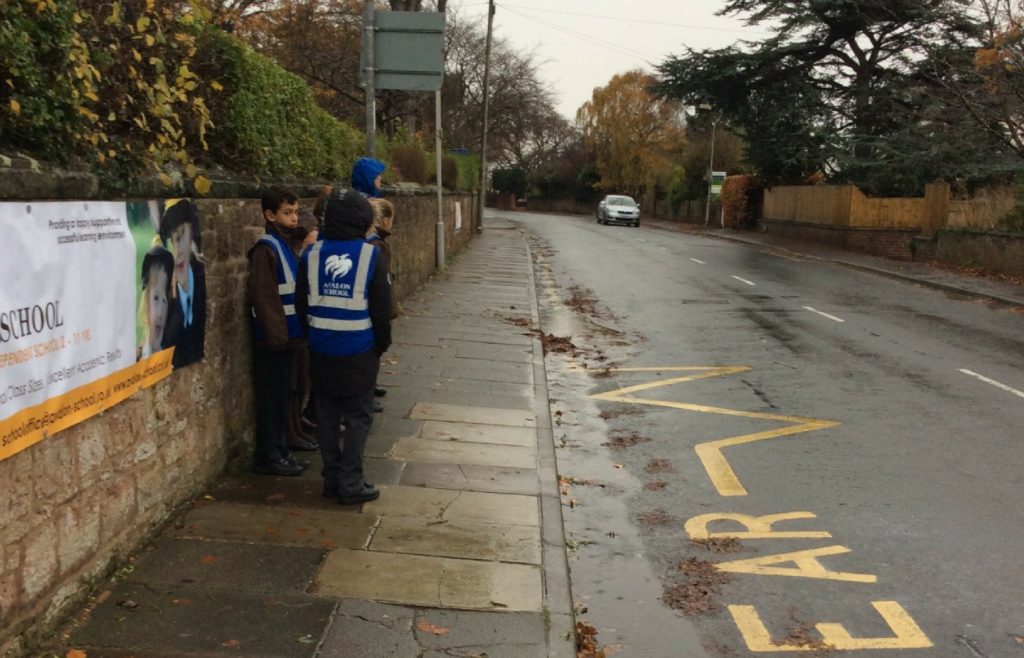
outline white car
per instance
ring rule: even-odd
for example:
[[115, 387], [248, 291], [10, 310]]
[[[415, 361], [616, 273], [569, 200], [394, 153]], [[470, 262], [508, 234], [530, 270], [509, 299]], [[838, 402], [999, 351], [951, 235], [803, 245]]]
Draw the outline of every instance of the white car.
[[631, 225], [635, 227], [639, 226], [640, 214], [640, 207], [632, 197], [621, 195], [606, 195], [599, 203], [596, 215], [598, 224], [621, 223]]

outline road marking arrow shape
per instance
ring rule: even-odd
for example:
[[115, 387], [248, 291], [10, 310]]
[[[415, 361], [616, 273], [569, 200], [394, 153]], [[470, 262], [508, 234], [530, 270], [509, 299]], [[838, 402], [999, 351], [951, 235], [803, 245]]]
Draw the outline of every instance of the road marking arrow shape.
[[590, 396], [598, 400], [659, 406], [711, 414], [750, 418], [791, 423], [789, 426], [747, 434], [729, 437], [696, 445], [695, 450], [717, 491], [721, 496], [744, 496], [748, 493], [722, 452], [723, 448], [835, 427], [841, 423], [834, 421], [746, 411], [666, 400], [657, 400], [634, 397], [635, 393], [677, 384], [747, 372], [753, 368], [747, 366], [693, 366], [689, 367], [657, 367], [612, 369], [611, 372], [691, 372], [692, 374], [644, 383]]

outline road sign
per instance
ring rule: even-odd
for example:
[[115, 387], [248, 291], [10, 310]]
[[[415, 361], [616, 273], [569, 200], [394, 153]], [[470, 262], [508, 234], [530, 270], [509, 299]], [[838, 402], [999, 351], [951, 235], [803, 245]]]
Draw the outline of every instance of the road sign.
[[713, 195], [720, 195], [721, 193], [722, 185], [727, 175], [727, 172], [721, 171], [713, 171], [712, 176], [710, 192]]
[[[439, 89], [443, 80], [444, 66], [443, 50], [445, 25], [445, 12], [374, 11], [373, 58], [374, 88], [413, 91], [435, 91]], [[365, 84], [366, 56], [365, 49], [362, 53], [361, 69], [364, 73]]]

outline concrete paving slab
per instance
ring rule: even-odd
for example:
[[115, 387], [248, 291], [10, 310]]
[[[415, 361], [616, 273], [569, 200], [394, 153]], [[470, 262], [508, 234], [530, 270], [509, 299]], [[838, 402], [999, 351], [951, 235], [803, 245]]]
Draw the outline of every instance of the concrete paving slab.
[[339, 603], [318, 655], [325, 658], [340, 657], [406, 658], [420, 655], [420, 649], [413, 632], [414, 611], [408, 608], [369, 601], [345, 600]]
[[408, 463], [404, 469], [400, 484], [410, 487], [424, 487], [498, 493], [507, 493], [537, 496], [540, 492], [540, 487], [537, 472], [530, 469], [515, 469], [503, 467], [480, 466], [456, 464], [440, 464]]
[[134, 650], [132, 656], [145, 652], [164, 652], [178, 657], [192, 653], [252, 657], [303, 658], [312, 656], [334, 609], [334, 602], [313, 597], [284, 594], [269, 595], [242, 591], [206, 589], [184, 584], [159, 589], [134, 582], [123, 582], [114, 587], [110, 595], [93, 611], [86, 624], [74, 632], [69, 643], [84, 650], [91, 656], [100, 655], [90, 647]]
[[217, 501], [288, 507], [314, 508], [336, 510], [342, 510], [352, 514], [360, 513], [358, 508], [342, 507], [335, 500], [322, 497], [322, 482], [318, 480], [286, 477], [252, 476], [245, 475], [225, 478], [208, 493]]
[[440, 655], [473, 656], [481, 655], [480, 647], [487, 647], [483, 652], [490, 658], [502, 655], [514, 658], [546, 654], [535, 654], [536, 638], [544, 636], [545, 622], [543, 614], [520, 612], [491, 612], [448, 610], [422, 610], [417, 613], [416, 623], [426, 622], [435, 626], [448, 629], [449, 633], [438, 635], [414, 628], [419, 645], [437, 652], [447, 652]]
[[497, 466], [502, 465], [518, 468], [536, 468], [536, 450], [531, 447], [464, 442], [451, 440], [426, 440], [410, 437], [398, 440], [391, 453], [393, 459], [409, 462], [444, 463], [453, 463]]
[[540, 611], [542, 607], [542, 588], [541, 569], [531, 565], [497, 563], [458, 559], [339, 549], [329, 554], [317, 578], [317, 592], [322, 595], [364, 599], [421, 606], [467, 609], [522, 611]]
[[[418, 391], [408, 391], [396, 390], [393, 395], [389, 394], [396, 401], [410, 409], [420, 402], [436, 404], [505, 409], [510, 410], [524, 410], [533, 409], [534, 401], [532, 396], [518, 396], [496, 395], [484, 392], [463, 392], [440, 390], [424, 390]], [[487, 387], [482, 385], [479, 391], [484, 391]]]
[[265, 593], [280, 592], [303, 593], [312, 580], [326, 551], [320, 548], [241, 543], [195, 539], [162, 537], [156, 540], [154, 547], [143, 554], [134, 566], [130, 579], [135, 582], [176, 584], [184, 582], [194, 582], [204, 587], [223, 588]]
[[388, 486], [381, 488], [381, 498], [363, 506], [365, 513], [388, 517], [406, 517], [419, 518], [426, 521], [477, 522], [534, 526], [540, 526], [537, 497], [468, 491], [456, 491], [418, 487]]
[[373, 551], [483, 560], [541, 565], [541, 541], [539, 528], [529, 526], [463, 522], [432, 522], [421, 519], [389, 517], [382, 521], [376, 530], [369, 548]]
[[410, 414], [410, 418], [421, 420], [427, 420], [510, 426], [511, 427], [536, 427], [536, 416], [532, 411], [526, 412], [516, 409], [488, 408], [448, 404], [426, 403], [419, 403], [413, 408]]
[[441, 421], [424, 421], [421, 427], [418, 438], [426, 440], [448, 441], [453, 440], [462, 442], [517, 446], [532, 448], [536, 446], [536, 433], [532, 428], [489, 425]]
[[221, 502], [199, 506], [190, 512], [174, 527], [168, 530], [169, 536], [203, 539], [294, 545], [324, 549], [343, 548], [361, 549], [367, 547], [373, 528], [379, 523], [379, 517], [368, 514], [351, 514], [342, 510], [340, 505], [337, 510], [305, 510]]
[[440, 371], [440, 375], [444, 377], [452, 377], [466, 379], [477, 379], [481, 381], [490, 381], [510, 383], [527, 384], [533, 384], [533, 373], [532, 368], [525, 364], [500, 364], [481, 362], [475, 360], [465, 359], [463, 363], [444, 367]]
[[444, 341], [444, 345], [450, 345], [455, 351], [455, 355], [459, 358], [483, 360], [490, 362], [496, 361], [501, 362], [526, 363], [532, 363], [533, 358], [532, 349], [526, 346], [509, 348], [505, 347], [498, 347], [481, 343], [473, 343], [465, 341]]

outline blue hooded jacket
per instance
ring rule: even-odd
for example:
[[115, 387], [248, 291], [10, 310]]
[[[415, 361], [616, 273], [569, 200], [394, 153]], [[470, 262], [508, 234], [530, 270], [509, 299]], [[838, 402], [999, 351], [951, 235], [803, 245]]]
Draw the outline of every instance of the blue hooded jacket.
[[386, 165], [382, 162], [373, 158], [363, 157], [356, 161], [352, 171], [351, 182], [352, 187], [359, 192], [368, 197], [381, 197], [380, 191], [374, 185], [374, 180], [386, 170]]

